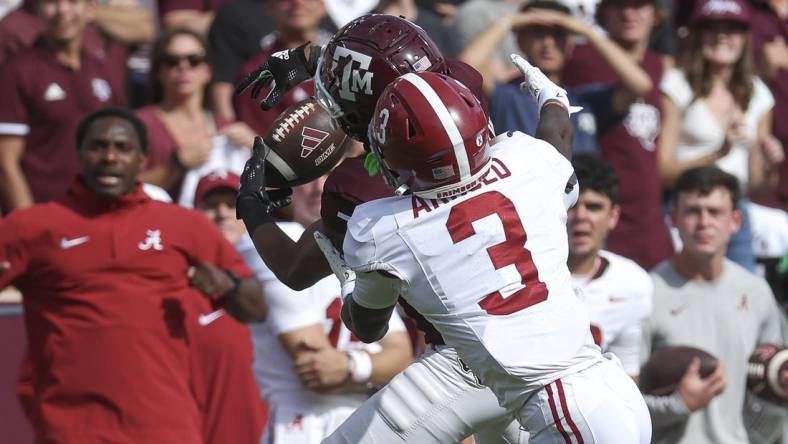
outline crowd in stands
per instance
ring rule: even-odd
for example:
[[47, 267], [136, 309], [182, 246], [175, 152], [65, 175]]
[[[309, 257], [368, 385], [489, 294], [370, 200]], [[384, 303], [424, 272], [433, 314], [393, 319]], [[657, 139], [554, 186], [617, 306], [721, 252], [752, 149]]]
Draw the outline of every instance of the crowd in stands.
[[[654, 425], [654, 443], [788, 443], [787, 409], [750, 396], [743, 383], [748, 357], [758, 343], [788, 341], [788, 75], [788, 0], [0, 0], [0, 231], [0, 283], [11, 283], [26, 297], [71, 290], [75, 279], [96, 280], [91, 297], [108, 298], [115, 292], [138, 292], [141, 302], [54, 325], [50, 315], [58, 299], [25, 303], [30, 347], [17, 391], [41, 442], [90, 442], [81, 439], [113, 439], [112, 427], [157, 416], [130, 435], [149, 443], [159, 426], [181, 431], [194, 442], [221, 443], [274, 442], [301, 429], [298, 442], [317, 442], [333, 429], [375, 390], [402, 370], [424, 346], [406, 316], [393, 318], [386, 338], [367, 346], [352, 337], [339, 318], [339, 283], [333, 276], [302, 292], [289, 289], [265, 266], [235, 214], [235, 193], [255, 136], [264, 134], [281, 111], [315, 93], [311, 80], [294, 87], [273, 109], [263, 110], [248, 94], [234, 94], [237, 82], [279, 50], [326, 43], [337, 30], [356, 17], [371, 12], [399, 15], [423, 27], [447, 58], [459, 59], [482, 73], [494, 131], [534, 133], [539, 118], [537, 106], [520, 90], [521, 74], [510, 61], [510, 54], [520, 54], [566, 90], [571, 103], [584, 109], [572, 115], [574, 156], [583, 194], [569, 216], [570, 266], [576, 286], [585, 290], [598, 345], [617, 354], [632, 377], [655, 348], [686, 343], [710, 351], [724, 363], [713, 376], [703, 377], [691, 367], [674, 395], [646, 397]], [[108, 420], [87, 435], [62, 406], [70, 393], [51, 388], [51, 380], [73, 377], [98, 397], [85, 410], [113, 409], [118, 402], [102, 386], [126, 386], [130, 416]], [[279, 213], [283, 229], [295, 240], [319, 215], [323, 179], [294, 189], [293, 204]], [[90, 344], [89, 328], [118, 328], [113, 316], [128, 316], [136, 327], [118, 333], [112, 343]], [[100, 170], [96, 145], [121, 145], [126, 157], [115, 170]], [[54, 224], [68, 226], [57, 254], [46, 253], [34, 243]], [[174, 289], [200, 302], [183, 306], [144, 295]], [[622, 297], [626, 322], [600, 314], [614, 297]], [[87, 345], [76, 351], [55, 342], [54, 333], [79, 335]], [[161, 241], [178, 247], [177, 254], [151, 262], [140, 254], [161, 249]], [[185, 318], [185, 331], [173, 332], [145, 320]], [[180, 360], [135, 359], [166, 347], [178, 350]], [[43, 206], [33, 216], [13, 219], [20, 208], [61, 201], [63, 207]], [[146, 184], [127, 196], [113, 195], [120, 183], [138, 180]], [[25, 268], [3, 276], [11, 257], [25, 261]], [[81, 368], [78, 359], [92, 358], [107, 368]], [[237, 301], [220, 309], [211, 298], [219, 294]], [[87, 249], [98, 243], [113, 246], [111, 255]], [[694, 297], [682, 319], [672, 312]], [[68, 368], [51, 368], [61, 352]], [[141, 395], [149, 385], [166, 394]], [[265, 310], [250, 294], [264, 294]], [[623, 289], [619, 295], [604, 293], [612, 285]], [[134, 383], [133, 373], [150, 374]], [[119, 355], [121, 346], [136, 349]]]

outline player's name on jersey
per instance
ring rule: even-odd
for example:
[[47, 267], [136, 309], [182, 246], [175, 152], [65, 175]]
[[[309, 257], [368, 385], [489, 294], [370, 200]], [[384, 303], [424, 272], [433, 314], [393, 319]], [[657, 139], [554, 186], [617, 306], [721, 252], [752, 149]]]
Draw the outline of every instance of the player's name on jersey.
[[509, 169], [499, 158], [492, 158], [490, 169], [482, 176], [478, 179], [464, 186], [451, 191], [451, 196], [447, 197], [441, 197], [437, 199], [426, 199], [415, 196], [412, 196], [413, 219], [418, 218], [421, 212], [426, 213], [438, 208], [441, 204], [445, 204], [467, 193], [478, 190], [483, 186], [486, 186], [507, 178], [512, 175]]

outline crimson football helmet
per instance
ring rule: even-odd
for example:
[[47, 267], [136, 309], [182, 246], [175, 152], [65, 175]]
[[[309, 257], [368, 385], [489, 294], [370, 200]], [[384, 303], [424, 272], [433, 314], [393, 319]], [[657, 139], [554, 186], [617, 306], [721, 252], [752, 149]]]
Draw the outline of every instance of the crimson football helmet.
[[488, 171], [490, 163], [489, 143], [493, 136], [488, 125], [488, 119], [479, 101], [472, 92], [459, 82], [443, 74], [424, 72], [403, 75], [386, 87], [377, 104], [372, 121], [368, 128], [370, 144], [373, 154], [377, 156], [385, 179], [400, 195], [409, 190], [419, 197], [430, 198], [446, 198], [462, 194], [473, 189], [480, 178]]
[[368, 125], [378, 98], [386, 86], [401, 74], [430, 70], [440, 72], [445, 69], [445, 60], [437, 46], [422, 28], [400, 17], [381, 14], [369, 14], [351, 21], [336, 33], [326, 46], [317, 68], [315, 76], [316, 96], [319, 102], [339, 123], [345, 133], [361, 141], [366, 141]]

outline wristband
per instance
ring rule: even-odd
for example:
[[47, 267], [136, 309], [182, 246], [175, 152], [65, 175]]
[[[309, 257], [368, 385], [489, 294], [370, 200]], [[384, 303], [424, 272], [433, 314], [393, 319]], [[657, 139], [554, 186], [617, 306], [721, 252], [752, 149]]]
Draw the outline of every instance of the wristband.
[[372, 365], [371, 356], [366, 352], [358, 350], [352, 350], [346, 352], [349, 361], [348, 366], [352, 373], [352, 378], [355, 383], [367, 383], [371, 377], [372, 371]]
[[246, 227], [249, 236], [253, 236], [254, 232], [259, 226], [273, 221], [261, 199], [253, 195], [243, 195], [238, 197], [236, 204], [236, 211], [238, 218], [242, 219]]
[[235, 296], [238, 292], [241, 284], [241, 280], [236, 274], [229, 270], [226, 269], [224, 270], [227, 275], [233, 282], [233, 287], [228, 291], [221, 296], [224, 298], [229, 298]]

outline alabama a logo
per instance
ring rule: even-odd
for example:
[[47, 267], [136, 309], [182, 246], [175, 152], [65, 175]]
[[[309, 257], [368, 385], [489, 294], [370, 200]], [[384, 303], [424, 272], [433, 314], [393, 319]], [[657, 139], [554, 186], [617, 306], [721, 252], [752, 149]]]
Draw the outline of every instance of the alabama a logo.
[[163, 250], [163, 246], [161, 242], [161, 230], [146, 230], [146, 237], [143, 242], [138, 243], [138, 248], [143, 251], [146, 251], [152, 249], [159, 251]]
[[314, 149], [318, 147], [329, 135], [327, 132], [304, 126], [301, 133], [302, 137], [301, 144], [302, 151], [301, 152], [301, 157], [304, 158], [308, 157]]
[[[332, 71], [336, 72], [339, 67], [342, 71], [340, 77], [339, 94], [342, 99], [355, 102], [357, 93], [372, 95], [372, 89], [373, 73], [368, 70], [371, 62], [371, 57], [342, 47], [336, 47], [333, 56]], [[343, 66], [340, 66], [340, 59], [345, 59]]]

